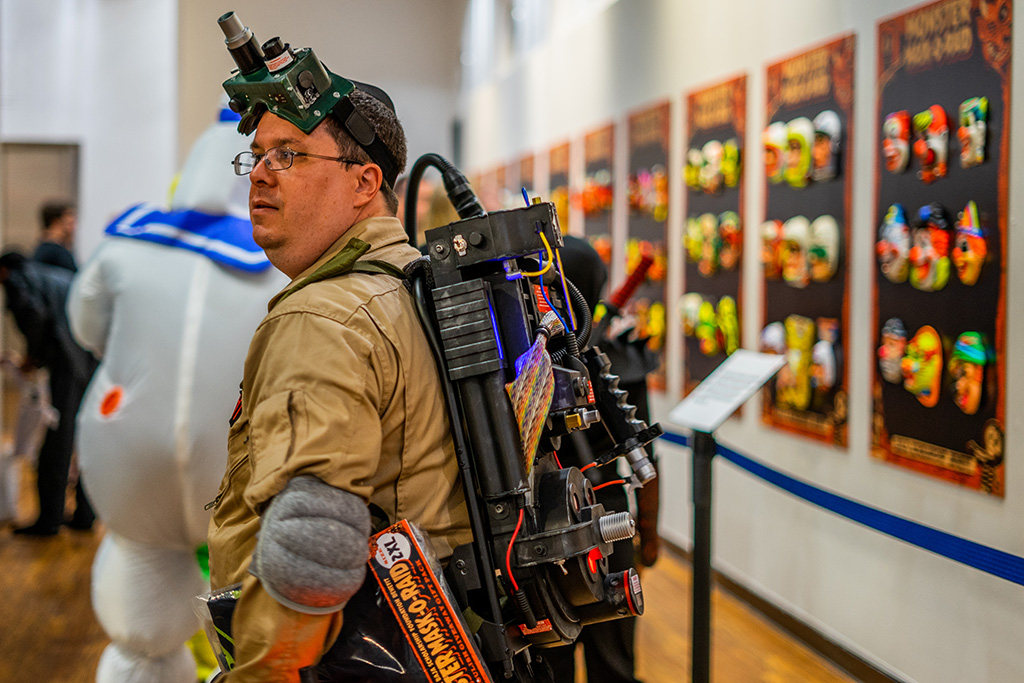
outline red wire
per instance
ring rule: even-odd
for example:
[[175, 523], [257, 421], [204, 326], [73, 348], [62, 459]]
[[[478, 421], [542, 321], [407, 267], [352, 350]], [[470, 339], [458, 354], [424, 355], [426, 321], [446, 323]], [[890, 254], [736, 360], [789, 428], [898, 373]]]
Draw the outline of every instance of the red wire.
[[562, 469], [562, 466], [556, 452], [551, 453], [553, 456], [558, 469]]
[[581, 468], [581, 472], [585, 471], [588, 469], [597, 465], [597, 462], [590, 462], [592, 463], [588, 464]]
[[515, 591], [520, 589], [512, 573], [511, 566], [511, 556], [514, 542], [520, 530], [524, 516], [524, 509], [520, 509], [518, 521], [508, 546], [506, 557], [506, 567], [509, 578]]
[[620, 479], [619, 480], [615, 480], [604, 483], [593, 487], [593, 490], [596, 491], [608, 486], [618, 484], [626, 484], [626, 480]]

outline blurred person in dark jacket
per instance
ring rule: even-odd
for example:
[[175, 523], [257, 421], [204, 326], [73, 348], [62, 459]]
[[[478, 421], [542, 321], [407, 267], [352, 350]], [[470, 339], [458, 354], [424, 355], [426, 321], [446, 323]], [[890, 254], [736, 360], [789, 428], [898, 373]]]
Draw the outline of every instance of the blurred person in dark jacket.
[[[63, 523], [68, 480], [74, 445], [75, 417], [84, 392], [96, 366], [96, 360], [75, 342], [70, 332], [65, 306], [72, 276], [71, 270], [29, 260], [20, 252], [10, 251], [0, 256], [0, 281], [5, 293], [5, 304], [26, 341], [26, 356], [22, 364], [22, 370], [48, 369], [52, 405], [59, 413], [58, 423], [48, 430], [40, 449], [37, 468], [37, 487], [39, 499], [39, 517], [31, 525], [13, 530], [15, 534], [34, 536], [53, 536]], [[92, 527], [95, 517], [79, 479], [76, 486], [76, 509], [67, 525], [84, 530]]]
[[42, 238], [33, 255], [33, 260], [67, 269], [73, 273], [77, 271], [77, 266], [71, 249], [77, 222], [77, 212], [74, 204], [64, 201], [52, 201], [44, 204], [40, 211]]
[[[554, 648], [544, 651], [556, 681], [575, 681], [575, 649], [582, 644], [588, 683], [635, 683], [635, 616], [588, 625], [583, 628], [575, 646]], [[646, 376], [656, 366], [646, 350], [646, 339], [630, 340], [627, 334], [613, 338], [597, 337], [605, 327], [595, 323], [590, 343], [598, 346], [610, 359], [612, 373], [620, 376], [619, 388], [628, 392], [628, 402], [636, 407], [636, 417], [650, 424]], [[658, 555], [657, 517], [658, 501], [658, 482], [656, 478], [636, 492], [636, 516], [639, 546], [635, 548], [633, 539], [616, 542], [608, 566], [609, 573], [624, 571], [639, 564], [652, 566]], [[586, 240], [566, 234], [561, 252], [564, 274], [579, 290], [592, 312], [596, 309], [608, 278], [607, 268], [596, 251]], [[562, 439], [559, 457], [563, 464], [581, 466], [594, 460], [597, 429], [574, 432]], [[612, 484], [595, 490], [597, 499], [607, 509], [621, 511], [630, 509], [630, 496], [625, 486]], [[602, 467], [591, 467], [585, 473], [595, 487], [621, 479], [616, 468], [617, 459]], [[653, 461], [650, 444], [647, 455]]]

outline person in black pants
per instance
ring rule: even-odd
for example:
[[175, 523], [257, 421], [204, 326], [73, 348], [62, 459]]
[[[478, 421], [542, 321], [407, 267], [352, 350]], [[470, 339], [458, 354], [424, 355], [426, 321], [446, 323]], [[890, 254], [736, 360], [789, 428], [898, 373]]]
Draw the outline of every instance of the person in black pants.
[[[588, 683], [639, 683], [635, 676], [635, 616], [585, 626], [574, 645], [543, 650], [543, 656], [549, 664], [555, 681], [570, 683], [575, 680], [575, 648], [582, 644]], [[650, 423], [645, 375], [653, 368], [644, 346], [646, 340], [604, 339], [593, 337], [590, 341], [610, 357], [612, 373], [620, 376], [619, 388], [628, 392], [628, 401], [637, 408], [636, 417]], [[620, 572], [636, 566], [637, 561], [646, 566], [654, 565], [658, 552], [657, 519], [657, 499], [658, 483], [656, 479], [637, 491], [637, 521], [640, 546], [638, 552], [631, 539], [614, 543], [612, 555], [608, 558], [608, 572]], [[608, 278], [606, 265], [586, 240], [566, 235], [561, 253], [565, 275], [580, 291], [593, 312]], [[558, 456], [563, 464], [581, 466], [594, 460], [591, 429], [564, 436]], [[597, 500], [609, 510], [624, 511], [629, 510], [629, 496], [624, 486], [612, 484], [596, 490]], [[605, 466], [588, 468], [586, 475], [594, 486], [619, 479], [614, 461]], [[652, 448], [647, 446], [648, 456], [653, 463]], [[595, 335], [601, 327], [595, 325]]]
[[[22, 370], [44, 367], [48, 369], [52, 404], [59, 412], [59, 423], [49, 429], [40, 450], [37, 468], [37, 484], [40, 512], [34, 524], [13, 530], [15, 534], [34, 536], [51, 536], [56, 534], [64, 520], [66, 490], [73, 451], [76, 414], [86, 387], [96, 366], [96, 360], [73, 340], [66, 315], [65, 306], [72, 275], [70, 270], [27, 260], [20, 252], [8, 252], [0, 256], [0, 278], [5, 294], [5, 304], [26, 340], [26, 356]], [[79, 478], [76, 490], [76, 510], [67, 525], [77, 529], [91, 529], [95, 517]]]

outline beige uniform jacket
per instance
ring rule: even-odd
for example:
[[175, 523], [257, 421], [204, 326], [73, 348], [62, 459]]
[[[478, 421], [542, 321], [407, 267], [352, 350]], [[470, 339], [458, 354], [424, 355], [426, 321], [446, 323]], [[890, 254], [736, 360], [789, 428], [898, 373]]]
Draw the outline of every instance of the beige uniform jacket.
[[[311, 475], [378, 505], [392, 520], [410, 519], [428, 534], [439, 557], [445, 560], [456, 546], [471, 539], [465, 502], [437, 369], [408, 292], [400, 280], [389, 275], [350, 273], [308, 285], [283, 299], [278, 295], [255, 333], [245, 362], [240, 411], [229, 431], [227, 468], [210, 525], [211, 586], [216, 589], [240, 582], [244, 586], [232, 621], [236, 666], [227, 679], [233, 683], [256, 681], [298, 682], [298, 669], [316, 663], [337, 637], [343, 614], [311, 615], [296, 612], [274, 601], [247, 570], [256, 545], [262, 511], [295, 475]], [[396, 218], [372, 218], [352, 226], [320, 259], [291, 283], [298, 283], [341, 250], [354, 236], [372, 245], [362, 259], [383, 260], [401, 267], [420, 255], [408, 245], [402, 225]]]

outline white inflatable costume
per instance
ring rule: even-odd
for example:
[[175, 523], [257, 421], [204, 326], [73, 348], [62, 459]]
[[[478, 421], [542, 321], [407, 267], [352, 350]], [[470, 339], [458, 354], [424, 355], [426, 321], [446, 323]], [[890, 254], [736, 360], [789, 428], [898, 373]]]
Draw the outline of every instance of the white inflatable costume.
[[184, 643], [201, 627], [190, 606], [195, 595], [208, 591], [195, 552], [206, 543], [209, 514], [203, 507], [215, 498], [225, 467], [228, 421], [237, 400], [247, 346], [272, 297], [287, 284], [287, 278], [273, 268], [252, 240], [247, 208], [248, 178], [235, 176], [229, 160], [247, 145], [228, 112], [196, 141], [183, 170], [169, 212], [150, 205], [133, 206], [106, 229], [109, 235], [74, 281], [67, 306], [71, 325], [78, 342], [102, 359], [78, 414], [78, 450], [93, 507], [108, 529], [93, 564], [92, 597], [96, 615], [113, 642], [104, 650], [97, 672], [97, 683], [195, 683], [197, 666]]

